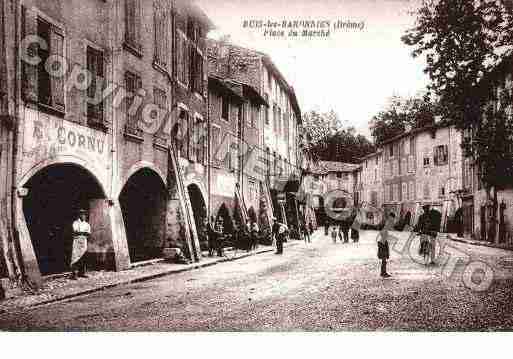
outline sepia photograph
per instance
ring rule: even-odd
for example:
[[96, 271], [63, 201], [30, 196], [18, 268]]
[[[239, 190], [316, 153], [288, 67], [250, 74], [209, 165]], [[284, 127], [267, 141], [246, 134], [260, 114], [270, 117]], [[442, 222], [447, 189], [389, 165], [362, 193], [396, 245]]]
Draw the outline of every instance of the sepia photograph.
[[[193, 351], [202, 341], [183, 342], [173, 335], [229, 333], [229, 344], [244, 339], [244, 352], [258, 349], [266, 335], [299, 333], [295, 341], [333, 333], [348, 342], [378, 332], [382, 341], [363, 340], [361, 347], [375, 347], [380, 357], [391, 336], [407, 333], [454, 335], [491, 332], [500, 337], [513, 329], [513, 0], [0, 0], [0, 342], [22, 332], [93, 332], [98, 333], [165, 332], [171, 346]], [[33, 336], [19, 336], [22, 346]], [[211, 337], [212, 348], [220, 344]]]

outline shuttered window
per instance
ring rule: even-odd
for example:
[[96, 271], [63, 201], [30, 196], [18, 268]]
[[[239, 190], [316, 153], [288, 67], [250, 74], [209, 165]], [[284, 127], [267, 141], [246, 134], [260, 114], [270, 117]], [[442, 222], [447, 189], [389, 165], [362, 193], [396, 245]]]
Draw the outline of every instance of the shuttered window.
[[439, 166], [446, 165], [448, 162], [448, 146], [446, 145], [441, 145], [434, 148], [435, 155], [434, 158], [435, 165]]
[[178, 118], [177, 124], [174, 127], [172, 134], [175, 141], [175, 148], [179, 157], [187, 157], [187, 149], [188, 129], [189, 113], [183, 109], [179, 109]]
[[64, 33], [62, 29], [37, 16], [34, 12], [22, 6], [22, 23], [24, 36], [36, 35], [43, 39], [48, 46], [44, 49], [36, 44], [31, 45], [29, 49], [29, 56], [33, 56], [38, 55], [41, 59], [40, 65], [33, 65], [23, 62], [23, 97], [25, 101], [40, 103], [60, 112], [65, 112], [64, 76], [52, 76], [46, 71], [45, 66], [47, 59], [51, 56], [64, 57]]
[[103, 112], [103, 102], [95, 103], [100, 100], [104, 75], [104, 56], [103, 52], [88, 46], [86, 52], [87, 69], [91, 75], [91, 83], [87, 90], [88, 100], [87, 109], [87, 116], [89, 124], [102, 124], [104, 119]]
[[154, 34], [155, 42], [154, 46], [155, 50], [154, 59], [155, 63], [161, 67], [166, 70], [167, 68], [167, 62], [169, 51], [169, 31], [168, 20], [169, 22], [168, 10], [166, 4], [163, 0], [156, 0], [154, 3]]
[[191, 44], [190, 47], [189, 65], [190, 73], [189, 71], [190, 81], [190, 90], [199, 94], [204, 95], [204, 81], [203, 83], [204, 75], [203, 71], [204, 67], [203, 64], [204, 60], [202, 56], [194, 44]]
[[133, 95], [127, 103], [127, 127], [131, 129], [138, 129], [138, 123], [140, 111], [134, 114], [129, 113], [130, 106], [132, 103], [135, 95], [140, 88], [142, 88], [142, 81], [140, 76], [129, 71], [125, 72], [125, 80], [127, 91]]
[[[264, 109], [264, 121], [265, 125], [269, 125], [269, 109], [270, 108], [266, 107]], [[269, 97], [267, 93], [265, 93], [264, 96], [265, 101], [268, 103], [269, 99]]]
[[125, 43], [134, 50], [139, 51], [141, 50], [140, 36], [141, 18], [141, 7], [140, 0], [125, 0]]
[[176, 65], [176, 69], [178, 81], [182, 83], [183, 85], [188, 86], [188, 45], [187, 47], [188, 42], [185, 36], [182, 32], [178, 31], [176, 33], [176, 59], [177, 64]]
[[230, 106], [228, 97], [224, 96], [222, 96], [221, 99], [221, 118], [226, 121], [230, 121], [229, 110], [230, 110]]

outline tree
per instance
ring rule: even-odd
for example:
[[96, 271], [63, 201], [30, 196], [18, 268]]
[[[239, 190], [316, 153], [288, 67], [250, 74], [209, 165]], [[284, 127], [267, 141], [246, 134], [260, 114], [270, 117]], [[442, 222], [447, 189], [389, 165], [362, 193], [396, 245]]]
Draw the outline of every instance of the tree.
[[495, 200], [496, 190], [501, 185], [500, 181], [508, 175], [510, 166], [503, 162], [494, 160], [498, 158], [511, 159], [511, 149], [507, 139], [508, 119], [503, 113], [486, 113], [492, 87], [481, 81], [489, 77], [496, 65], [511, 56], [511, 45], [513, 45], [513, 6], [511, 0], [424, 0], [421, 6], [416, 13], [417, 18], [415, 26], [406, 32], [402, 39], [404, 43], [413, 48], [413, 57], [425, 56], [427, 63], [425, 70], [431, 81], [429, 87], [440, 99], [442, 117], [450, 119], [460, 129], [472, 133], [472, 140], [466, 141], [465, 148], [475, 159], [489, 199], [493, 188]]
[[438, 104], [430, 99], [428, 93], [408, 98], [402, 98], [398, 96], [393, 96], [389, 99], [389, 103], [385, 109], [381, 111], [371, 119], [370, 124], [371, 134], [376, 145], [380, 145], [384, 141], [403, 133], [409, 128], [419, 128], [434, 125], [436, 114], [440, 111]]
[[356, 133], [354, 127], [344, 127], [343, 123], [334, 111], [330, 111], [325, 113], [320, 113], [315, 111], [311, 111], [303, 114], [303, 129], [305, 133], [303, 137], [303, 146], [314, 160], [327, 160], [353, 163], [358, 161], [360, 157], [364, 156], [374, 151], [375, 149], [372, 143], [364, 136]]

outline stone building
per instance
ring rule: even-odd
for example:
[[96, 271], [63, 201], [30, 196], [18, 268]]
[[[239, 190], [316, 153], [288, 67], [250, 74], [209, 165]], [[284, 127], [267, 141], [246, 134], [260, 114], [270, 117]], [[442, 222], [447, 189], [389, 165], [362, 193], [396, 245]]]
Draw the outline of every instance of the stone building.
[[361, 164], [354, 164], [332, 161], [319, 161], [311, 167], [309, 176], [302, 181], [309, 184], [311, 191], [312, 206], [316, 212], [318, 224], [323, 224], [327, 218], [326, 206], [340, 212], [351, 208], [359, 203], [359, 189], [360, 177], [359, 173], [361, 168]]
[[[463, 224], [465, 236], [498, 244], [511, 246], [513, 242], [513, 182], [507, 178], [503, 186], [497, 188], [497, 204], [493, 200], [493, 190], [490, 194], [491, 199], [487, 197], [485, 186], [479, 177], [479, 171], [473, 158], [463, 154], [463, 189], [462, 193], [463, 209]], [[496, 66], [494, 70], [483, 79], [481, 85], [488, 95], [488, 100], [485, 106], [483, 122], [486, 126], [486, 115], [489, 115], [488, 110], [490, 110], [493, 117], [498, 111], [504, 109], [509, 116], [509, 121], [513, 121], [513, 111], [511, 102], [513, 102], [513, 57], [509, 57]], [[466, 131], [465, 136], [472, 140], [472, 131]]]
[[[200, 259], [198, 235], [194, 223], [197, 213], [207, 208], [206, 158], [207, 144], [202, 128], [206, 128], [207, 110], [207, 81], [204, 63], [205, 34], [213, 25], [198, 8], [188, 1], [155, 0], [150, 6], [141, 0], [117, 0], [106, 2], [87, 0], [46, 1], [40, 0], [1, 0], [0, 73], [0, 137], [2, 141], [0, 156], [1, 175], [0, 186], [0, 245], [1, 249], [0, 274], [14, 282], [25, 279], [37, 287], [43, 275], [66, 272], [70, 253], [70, 226], [80, 208], [88, 209], [92, 232], [88, 250], [93, 268], [126, 269], [134, 262], [159, 257], [170, 240], [179, 240], [193, 259]], [[192, 205], [201, 194], [205, 205]]]
[[379, 150], [362, 158], [361, 163], [361, 170], [359, 171], [361, 179], [359, 182], [361, 185], [361, 191], [360, 200], [365, 211], [366, 219], [367, 223], [377, 225], [382, 221], [382, 213], [380, 210], [383, 206], [384, 201], [383, 194], [384, 194], [383, 187], [383, 151]]
[[[246, 183], [241, 177], [245, 201], [259, 207], [261, 212], [264, 205], [265, 211], [277, 217], [281, 221], [296, 226], [300, 216], [296, 195], [299, 190], [299, 186], [301, 170], [298, 164], [302, 159], [298, 135], [301, 122], [301, 112], [293, 89], [267, 55], [257, 51], [218, 41], [208, 40], [208, 59], [211, 73], [234, 84], [239, 84], [246, 93], [243, 98], [252, 97], [258, 100], [250, 106], [246, 104], [243, 114], [250, 126], [241, 126], [239, 130], [244, 130], [244, 142], [258, 147], [254, 159], [260, 164], [256, 167], [265, 171], [264, 180], [258, 180], [256, 173], [246, 178]], [[260, 204], [256, 203], [260, 197]]]
[[385, 141], [381, 147], [383, 154], [383, 207], [386, 212], [394, 212], [401, 224], [415, 224], [422, 211], [422, 205], [429, 204], [439, 212], [442, 229], [446, 230], [448, 225], [461, 205], [458, 194], [462, 187], [461, 134], [455, 128], [438, 123], [432, 126], [412, 130]]

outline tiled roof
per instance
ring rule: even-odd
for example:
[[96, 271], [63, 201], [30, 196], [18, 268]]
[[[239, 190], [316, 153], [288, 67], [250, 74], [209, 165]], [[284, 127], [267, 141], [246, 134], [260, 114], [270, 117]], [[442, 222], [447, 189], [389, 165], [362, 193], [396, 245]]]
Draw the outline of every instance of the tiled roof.
[[315, 174], [326, 174], [330, 172], [351, 172], [356, 170], [361, 167], [361, 165], [341, 162], [331, 161], [319, 161], [313, 167], [311, 171]]

